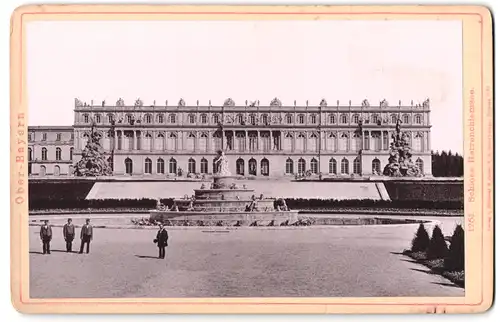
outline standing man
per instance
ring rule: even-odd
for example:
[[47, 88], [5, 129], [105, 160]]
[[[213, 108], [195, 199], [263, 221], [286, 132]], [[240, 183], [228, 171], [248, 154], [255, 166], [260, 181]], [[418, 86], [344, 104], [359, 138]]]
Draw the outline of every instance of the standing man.
[[44, 225], [41, 226], [40, 233], [40, 237], [42, 241], [43, 245], [43, 254], [50, 254], [50, 242], [52, 238], [52, 230], [48, 223], [49, 222], [48, 220], [44, 220]]
[[93, 228], [91, 224], [90, 223], [90, 219], [86, 219], [86, 223], [81, 229], [81, 243], [80, 252], [78, 253], [82, 254], [83, 253], [84, 245], [87, 244], [86, 251], [86, 253], [90, 253], [89, 252], [90, 243], [93, 238]]
[[70, 217], [65, 225], [64, 224], [63, 231], [63, 235], [66, 242], [66, 251], [68, 252], [72, 252], [72, 243], [74, 239], [75, 235], [75, 228], [73, 224], [72, 225], [72, 220]]
[[163, 224], [159, 224], [159, 230], [157, 233], [156, 239], [154, 239], [154, 242], [158, 244], [157, 245], [159, 249], [159, 258], [164, 260], [165, 256], [165, 249], [168, 245], [168, 233], [166, 229], [165, 231]]

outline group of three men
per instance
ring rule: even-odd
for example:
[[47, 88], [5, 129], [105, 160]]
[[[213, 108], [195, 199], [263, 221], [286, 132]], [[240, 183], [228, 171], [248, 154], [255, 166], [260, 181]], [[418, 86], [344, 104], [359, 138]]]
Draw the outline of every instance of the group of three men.
[[[86, 224], [82, 226], [80, 235], [81, 243], [80, 249], [79, 253], [82, 254], [84, 249], [86, 243], [86, 252], [89, 253], [90, 249], [90, 243], [93, 238], [93, 228], [90, 223], [90, 219], [86, 219]], [[48, 220], [44, 220], [44, 225], [41, 226], [40, 233], [40, 237], [42, 241], [43, 247], [43, 254], [50, 254], [50, 243], [52, 239], [52, 229], [50, 225]], [[66, 242], [66, 252], [72, 252], [72, 244], [75, 237], [75, 227], [72, 222], [71, 217], [64, 226], [63, 229], [63, 235]]]

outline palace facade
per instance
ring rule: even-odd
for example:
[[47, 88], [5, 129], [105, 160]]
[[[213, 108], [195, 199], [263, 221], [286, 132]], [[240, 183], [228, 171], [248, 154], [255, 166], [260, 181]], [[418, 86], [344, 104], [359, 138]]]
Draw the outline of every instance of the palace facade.
[[182, 99], [175, 104], [146, 105], [139, 99], [132, 105], [127, 105], [121, 98], [114, 105], [85, 103], [75, 98], [73, 126], [63, 127], [29, 126], [29, 173], [33, 176], [71, 176], [73, 166], [80, 158], [93, 124], [102, 137], [101, 144], [116, 176], [193, 176], [213, 173], [215, 152], [222, 149], [229, 159], [231, 172], [236, 175], [249, 176], [293, 176], [300, 174], [330, 176], [368, 176], [380, 174], [387, 163], [390, 144], [396, 123], [400, 119], [402, 133], [407, 136], [412, 150], [413, 160], [427, 177], [431, 175], [430, 107], [428, 99], [420, 104], [392, 105], [384, 100], [372, 106], [367, 100], [355, 105], [328, 104], [325, 100], [312, 104], [285, 106], [276, 97], [268, 104], [247, 101], [240, 106], [228, 97], [222, 106], [203, 105], [189, 105]]

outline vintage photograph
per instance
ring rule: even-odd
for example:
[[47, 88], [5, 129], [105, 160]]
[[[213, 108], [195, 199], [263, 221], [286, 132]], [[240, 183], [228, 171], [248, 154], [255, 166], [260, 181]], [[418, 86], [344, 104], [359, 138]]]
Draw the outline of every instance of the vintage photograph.
[[[467, 203], [472, 202], [467, 167], [474, 157], [463, 131], [474, 127], [464, 89], [464, 27], [462, 19], [414, 19], [282, 18], [247, 14], [234, 18], [163, 16], [141, 19], [102, 18], [29, 20], [23, 25], [24, 93], [27, 110], [26, 144], [27, 200], [25, 266], [29, 271], [29, 298], [35, 300], [119, 299], [372, 298], [447, 298], [460, 304], [469, 292], [466, 235], [472, 230]], [[479, 100], [480, 87], [469, 96]]]

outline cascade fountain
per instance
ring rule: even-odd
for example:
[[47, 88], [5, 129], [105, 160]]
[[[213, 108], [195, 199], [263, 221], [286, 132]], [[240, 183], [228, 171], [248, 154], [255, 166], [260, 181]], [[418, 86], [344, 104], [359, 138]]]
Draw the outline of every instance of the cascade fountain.
[[290, 210], [283, 199], [267, 198], [262, 195], [257, 197], [254, 190], [248, 188], [244, 185], [240, 186], [236, 183], [238, 176], [232, 176], [229, 170], [228, 161], [223, 152], [219, 150], [216, 162], [216, 171], [211, 185], [206, 187], [204, 182], [200, 189], [194, 189], [194, 196], [175, 199], [172, 207], [168, 209], [158, 201], [157, 208], [150, 212], [150, 222], [174, 223], [178, 222], [189, 223], [193, 225], [219, 225], [224, 226], [243, 225], [280, 225], [286, 223], [291, 224], [298, 221], [298, 211]]

